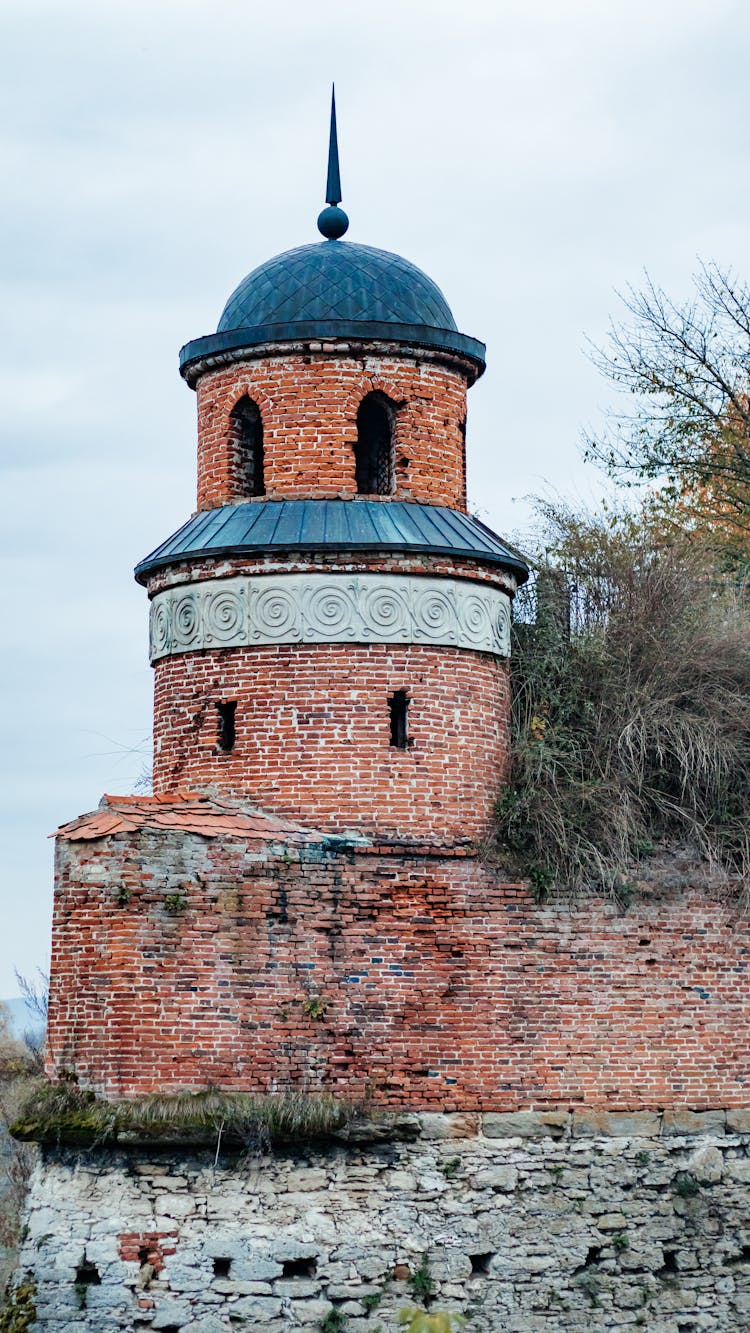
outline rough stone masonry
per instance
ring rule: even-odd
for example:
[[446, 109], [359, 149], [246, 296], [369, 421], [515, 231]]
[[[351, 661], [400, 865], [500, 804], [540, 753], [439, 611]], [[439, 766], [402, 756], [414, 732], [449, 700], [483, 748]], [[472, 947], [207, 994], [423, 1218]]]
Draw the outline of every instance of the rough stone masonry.
[[225, 1333], [237, 1329], [342, 1329], [349, 1333], [396, 1332], [398, 1311], [413, 1304], [428, 1276], [436, 1309], [465, 1313], [473, 1333], [625, 1333], [680, 1333], [750, 1329], [750, 1112], [610, 1115], [583, 1111], [413, 1117], [420, 1136], [412, 1142], [329, 1147], [290, 1155], [227, 1157], [108, 1152], [94, 1156], [47, 1150], [34, 1173], [28, 1235], [20, 1262], [36, 1277], [39, 1333], [109, 1333], [152, 1329], [167, 1333]]

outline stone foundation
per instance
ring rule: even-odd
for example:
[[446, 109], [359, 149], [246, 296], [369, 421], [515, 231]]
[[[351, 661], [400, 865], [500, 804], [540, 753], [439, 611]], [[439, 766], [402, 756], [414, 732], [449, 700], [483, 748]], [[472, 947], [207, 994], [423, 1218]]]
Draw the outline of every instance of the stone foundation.
[[137, 1149], [83, 1153], [47, 1149], [34, 1172], [21, 1270], [33, 1272], [38, 1287], [36, 1328], [47, 1333], [87, 1333], [147, 1329], [171, 1333], [338, 1328], [350, 1333], [395, 1332], [399, 1310], [414, 1303], [414, 1284], [434, 1282], [433, 1309], [465, 1313], [468, 1333], [517, 1333], [646, 1329], [651, 1333], [750, 1329], [750, 1112], [613, 1115], [561, 1112], [411, 1117], [415, 1141], [329, 1146], [282, 1155], [165, 1154]]

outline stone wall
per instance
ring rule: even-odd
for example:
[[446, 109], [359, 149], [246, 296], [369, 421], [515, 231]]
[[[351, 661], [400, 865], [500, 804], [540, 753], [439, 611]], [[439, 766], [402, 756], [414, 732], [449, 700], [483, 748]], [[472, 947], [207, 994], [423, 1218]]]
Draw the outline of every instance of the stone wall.
[[47, 1151], [33, 1178], [22, 1267], [36, 1276], [39, 1333], [108, 1333], [152, 1329], [168, 1333], [222, 1333], [229, 1330], [339, 1329], [344, 1333], [395, 1333], [398, 1312], [433, 1285], [432, 1309], [462, 1312], [468, 1317], [467, 1333], [594, 1333], [642, 1329], [659, 1333], [750, 1329], [750, 1218], [746, 1204], [750, 1169], [750, 1112], [679, 1117], [546, 1114], [422, 1117], [417, 1141], [340, 1146], [280, 1155], [205, 1156]]

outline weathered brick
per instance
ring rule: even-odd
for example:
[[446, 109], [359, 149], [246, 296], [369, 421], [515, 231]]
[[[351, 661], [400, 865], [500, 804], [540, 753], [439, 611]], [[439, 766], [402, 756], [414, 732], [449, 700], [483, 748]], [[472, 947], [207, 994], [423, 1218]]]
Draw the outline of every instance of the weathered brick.
[[[472, 855], [450, 855], [438, 846], [265, 845], [256, 838], [214, 836], [148, 827], [87, 842], [58, 842], [48, 1054], [50, 1074], [76, 1073], [82, 1084], [114, 1097], [213, 1085], [237, 1089], [320, 1088], [394, 1109], [409, 1108], [465, 1117], [485, 1111], [483, 1133], [489, 1138], [565, 1131], [573, 1104], [576, 1134], [655, 1135], [661, 1127], [659, 1109], [741, 1107], [747, 1104], [740, 1061], [726, 1062], [725, 1050], [750, 1050], [750, 1018], [739, 967], [744, 946], [729, 904], [711, 900], [701, 891], [635, 904], [624, 917], [607, 901], [588, 900], [585, 912], [570, 912], [563, 904], [539, 905], [525, 886], [502, 883], [491, 865]], [[699, 950], [702, 972], [711, 977], [712, 1006], [684, 990], [685, 962]], [[646, 933], [651, 941], [646, 962], [637, 940]], [[181, 911], [168, 911], [167, 895], [181, 899]], [[125, 881], [131, 896], [121, 902], [117, 887]]]
[[456, 357], [403, 348], [377, 349], [370, 347], [357, 356], [351, 353], [258, 351], [239, 362], [203, 373], [198, 382], [198, 508], [203, 509], [246, 499], [230, 416], [237, 402], [247, 394], [257, 405], [263, 422], [264, 476], [267, 499], [352, 497], [356, 492], [353, 442], [357, 439], [356, 411], [365, 395], [377, 389], [394, 404], [395, 499], [465, 508], [465, 431], [467, 382], [475, 377], [472, 365]]

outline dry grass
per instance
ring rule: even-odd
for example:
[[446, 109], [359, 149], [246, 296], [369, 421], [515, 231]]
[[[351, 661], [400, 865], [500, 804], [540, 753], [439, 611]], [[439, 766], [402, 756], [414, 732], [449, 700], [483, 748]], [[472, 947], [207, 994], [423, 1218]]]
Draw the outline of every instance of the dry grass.
[[195, 1093], [158, 1094], [142, 1099], [113, 1102], [105, 1101], [71, 1083], [50, 1084], [40, 1080], [31, 1088], [12, 1125], [11, 1132], [20, 1141], [92, 1145], [144, 1139], [152, 1143], [213, 1143], [221, 1139], [225, 1146], [266, 1147], [278, 1143], [292, 1143], [323, 1138], [342, 1129], [355, 1118], [358, 1108], [326, 1094], [317, 1095], [289, 1092], [272, 1095], [235, 1093], [212, 1089]]
[[0, 1007], [0, 1289], [14, 1266], [21, 1225], [21, 1216], [27, 1192], [28, 1182], [35, 1156], [35, 1149], [30, 1145], [14, 1141], [9, 1135], [9, 1126], [38, 1074], [41, 1066], [40, 1052], [12, 1038], [7, 1031], [5, 1013]]
[[574, 595], [570, 635], [540, 601], [535, 623], [515, 624], [513, 652], [512, 753], [510, 784], [498, 807], [498, 844], [505, 859], [529, 878], [540, 893], [552, 889], [610, 891], [627, 898], [639, 861], [664, 845], [689, 846], [711, 874], [750, 885], [750, 606], [747, 589], [721, 579], [702, 550], [686, 538], [667, 542], [643, 522], [629, 517], [580, 518], [548, 507], [539, 544], [554, 567], [565, 572]]

